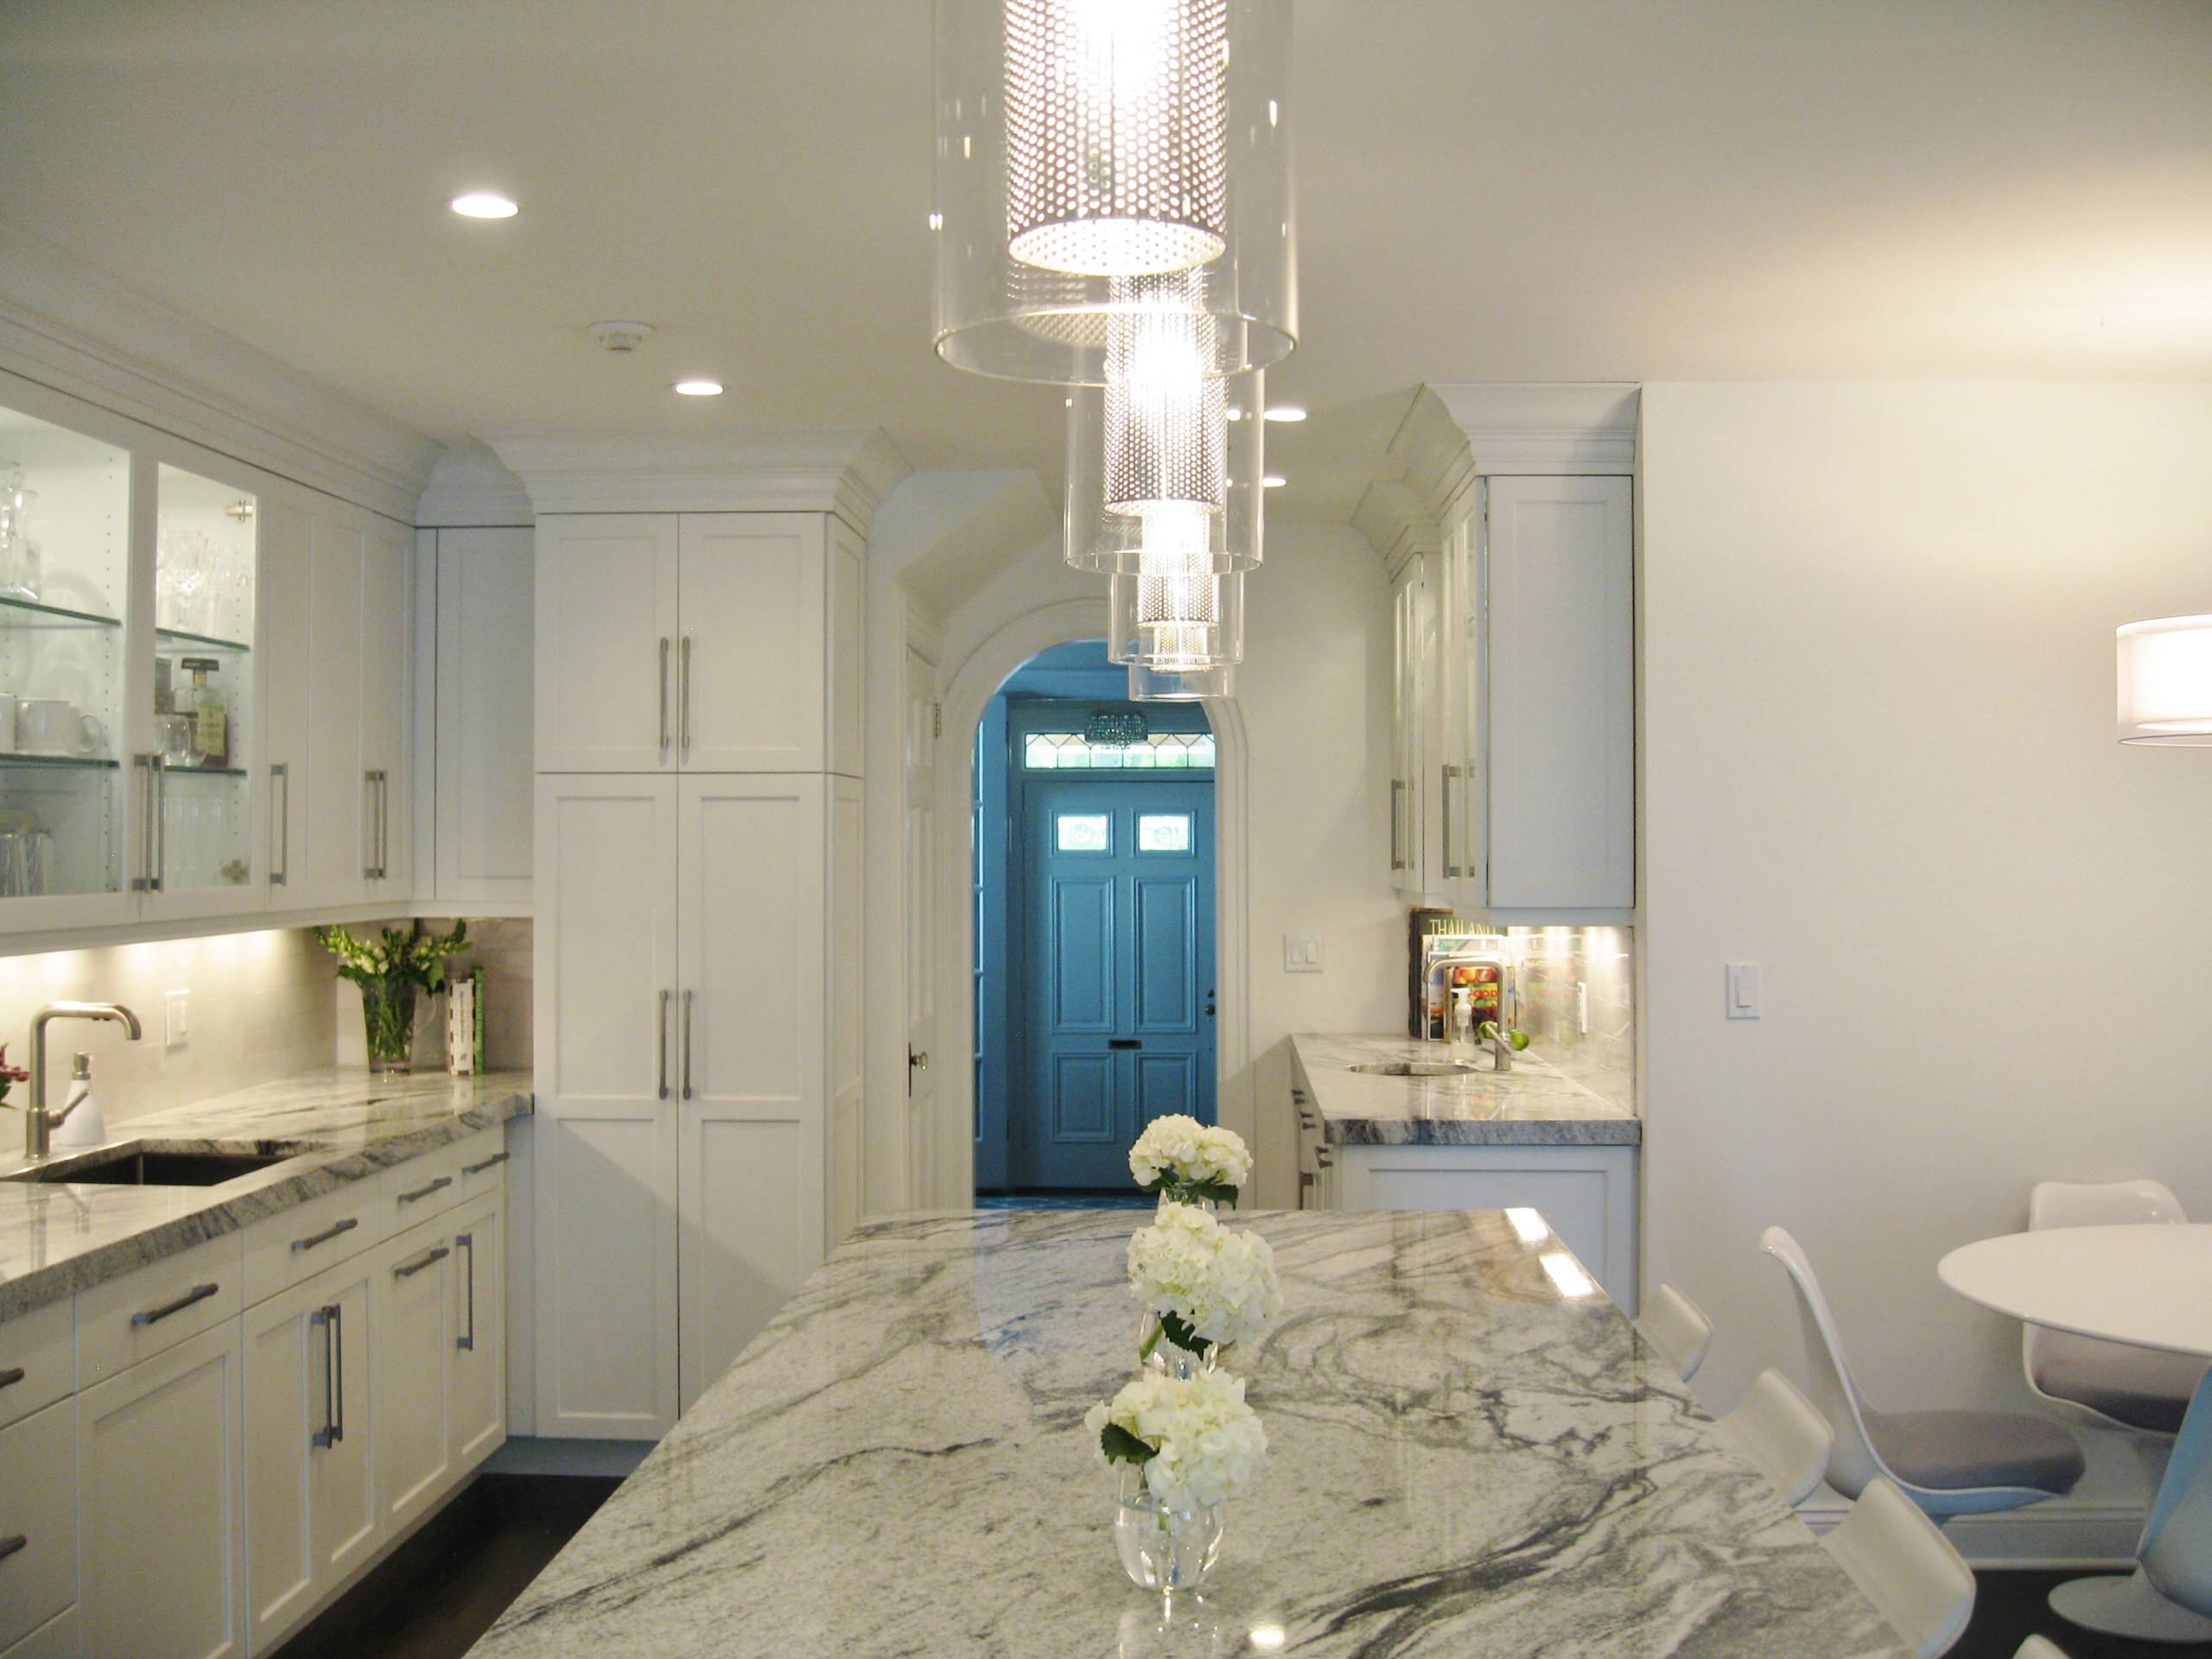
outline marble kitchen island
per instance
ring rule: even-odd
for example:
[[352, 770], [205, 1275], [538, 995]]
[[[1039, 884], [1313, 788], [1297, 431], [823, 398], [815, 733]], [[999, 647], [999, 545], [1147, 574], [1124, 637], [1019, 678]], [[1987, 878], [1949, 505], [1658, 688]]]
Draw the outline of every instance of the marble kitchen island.
[[1543, 1260], [1560, 1246], [1496, 1213], [1252, 1214], [1243, 1220], [1273, 1242], [1287, 1306], [1274, 1332], [1239, 1363], [1272, 1446], [1258, 1491], [1230, 1505], [1223, 1557], [1200, 1601], [1178, 1598], [1173, 1627], [1121, 1571], [1109, 1530], [1115, 1478], [1098, 1462], [1080, 1418], [1128, 1374], [1137, 1322], [1122, 1274], [1127, 1236], [1143, 1217], [1128, 1211], [959, 1211], [865, 1225], [845, 1243], [472, 1651], [480, 1659], [720, 1656], [1071, 1656], [1149, 1653], [1442, 1656], [1733, 1656], [1824, 1659], [1902, 1653], [1892, 1632], [1757, 1473], [1723, 1447], [1683, 1386], [1602, 1294], [1567, 1294]]

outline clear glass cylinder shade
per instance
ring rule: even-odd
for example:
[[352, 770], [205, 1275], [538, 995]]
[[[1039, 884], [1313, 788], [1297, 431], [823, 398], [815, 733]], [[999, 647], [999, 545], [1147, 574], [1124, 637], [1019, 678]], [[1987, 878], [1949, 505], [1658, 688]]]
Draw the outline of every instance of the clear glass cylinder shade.
[[1069, 385], [1104, 385], [1111, 336], [1128, 320], [1170, 303], [1191, 315], [1198, 353], [1211, 374], [1238, 373], [1286, 356], [1296, 341], [1295, 227], [1291, 200], [1288, 0], [936, 0], [936, 346], [953, 366], [991, 376]]
[[1230, 697], [1233, 693], [1233, 669], [1227, 665], [1185, 673], [1164, 672], [1131, 664], [1128, 671], [1129, 699], [1135, 702], [1185, 702]]
[[1243, 660], [1244, 644], [1243, 575], [1234, 572], [1225, 575], [1199, 573], [1168, 577], [1116, 574], [1109, 580], [1109, 654], [1112, 661], [1167, 675], [1190, 675], [1232, 665]]
[[[1064, 553], [1073, 568], [1104, 574], [1172, 574], [1197, 569], [1220, 575], [1256, 568], [1263, 556], [1264, 449], [1263, 375], [1256, 373], [1225, 380], [1203, 378], [1152, 386], [1141, 373], [1137, 391], [1121, 396], [1116, 387], [1073, 389], [1069, 398]], [[1225, 416], [1232, 407], [1243, 416], [1234, 422]]]
[[2212, 614], [2152, 620], [2123, 626], [2117, 630], [2118, 734], [2121, 742], [2173, 746], [2212, 746]]

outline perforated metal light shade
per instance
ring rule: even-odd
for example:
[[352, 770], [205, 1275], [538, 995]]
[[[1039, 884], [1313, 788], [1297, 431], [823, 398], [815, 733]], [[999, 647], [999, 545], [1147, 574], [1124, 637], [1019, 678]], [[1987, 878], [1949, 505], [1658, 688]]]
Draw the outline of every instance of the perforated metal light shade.
[[2212, 615], [2193, 615], [2144, 620], [2123, 626], [2117, 632], [2119, 741], [2132, 744], [2212, 747]]
[[1211, 383], [1208, 394], [1160, 400], [1162, 429], [1147, 433], [1117, 429], [1131, 413], [1126, 402], [1117, 406], [1111, 389], [1075, 388], [1069, 393], [1063, 554], [1073, 568], [1106, 574], [1160, 573], [1195, 566], [1217, 574], [1256, 569], [1264, 552], [1264, 423], [1255, 417], [1226, 422], [1224, 404], [1252, 413], [1263, 406], [1263, 377], [1257, 373]]
[[1109, 581], [1109, 656], [1115, 662], [1169, 674], [1196, 674], [1242, 662], [1244, 647], [1243, 577], [1240, 572], [1224, 575], [1194, 573], [1177, 575], [1115, 575]]
[[1154, 302], [1146, 282], [1180, 272], [1201, 328], [1202, 354], [1217, 373], [1235, 373], [1276, 360], [1294, 346], [1297, 327], [1288, 83], [1291, 0], [936, 0], [935, 344], [948, 363], [977, 373], [1068, 385], [1103, 385], [1111, 325]]

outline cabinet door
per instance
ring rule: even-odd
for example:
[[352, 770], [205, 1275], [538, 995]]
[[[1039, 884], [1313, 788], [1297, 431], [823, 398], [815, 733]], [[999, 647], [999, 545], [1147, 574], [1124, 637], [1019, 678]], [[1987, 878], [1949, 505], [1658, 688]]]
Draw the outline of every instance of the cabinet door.
[[86, 1652], [144, 1659], [220, 1659], [245, 1653], [241, 1360], [238, 1322], [233, 1318], [104, 1382], [79, 1395], [79, 1442], [83, 1579], [81, 1605]]
[[369, 891], [364, 855], [369, 796], [362, 751], [363, 640], [362, 607], [368, 515], [333, 503], [318, 503], [313, 517], [306, 687], [306, 777], [289, 776], [289, 787], [304, 790], [304, 838], [291, 849], [300, 870], [286, 887], [292, 906], [365, 903]]
[[246, 1312], [244, 1360], [249, 1620], [253, 1649], [264, 1651], [372, 1554], [383, 1537], [373, 1482], [370, 1365], [371, 1258], [363, 1255]]
[[55, 1617], [78, 1599], [77, 1562], [78, 1502], [76, 1460], [77, 1402], [65, 1398], [0, 1432], [0, 1540], [6, 1541], [8, 1553], [0, 1556], [0, 1647], [14, 1642]]
[[678, 643], [677, 744], [684, 769], [701, 772], [818, 772], [825, 769], [827, 624], [824, 516], [817, 514], [734, 513], [683, 516], [681, 545], [681, 636]]
[[376, 1487], [381, 1522], [391, 1530], [404, 1528], [433, 1505], [451, 1482], [451, 1440], [447, 1387], [448, 1344], [456, 1278], [451, 1236], [441, 1219], [403, 1234], [370, 1255], [372, 1338], [371, 1395]]
[[261, 670], [264, 708], [262, 752], [267, 766], [263, 779], [269, 836], [263, 868], [267, 904], [283, 910], [302, 902], [308, 880], [301, 865], [308, 835], [310, 723], [314, 672], [311, 662], [315, 532], [313, 516], [302, 503], [273, 493], [262, 505], [263, 579], [260, 606], [264, 629]]
[[1394, 596], [1394, 741], [1390, 804], [1391, 868], [1395, 887], [1402, 892], [1417, 894], [1426, 891], [1425, 764], [1428, 750], [1424, 731], [1430, 700], [1427, 685], [1430, 606], [1426, 558], [1417, 555], [1402, 571]]
[[671, 778], [552, 775], [537, 781], [535, 903], [538, 914], [534, 978], [537, 1111], [531, 1122], [534, 1203], [537, 1432], [542, 1435], [656, 1439], [673, 1424], [677, 1413], [677, 1116], [671, 1075], [677, 1007], [677, 780]]
[[1633, 546], [1628, 477], [1500, 477], [1487, 481], [1486, 617], [1483, 672], [1489, 689], [1483, 792], [1486, 904], [1493, 909], [1628, 908], [1633, 902]]
[[407, 897], [412, 892], [410, 745], [411, 685], [413, 532], [382, 518], [372, 518], [365, 543], [361, 602], [361, 761], [365, 785], [360, 834], [361, 858], [372, 899]]
[[530, 904], [531, 881], [533, 787], [532, 748], [535, 554], [533, 533], [525, 528], [440, 531], [436, 559], [435, 894], [440, 904], [490, 903], [510, 913]]
[[448, 1224], [453, 1234], [455, 1285], [448, 1357], [450, 1456], [454, 1470], [463, 1472], [495, 1450], [505, 1439], [505, 1209], [500, 1198], [482, 1200], [454, 1213]]
[[677, 518], [673, 515], [547, 515], [536, 528], [535, 634], [536, 771], [543, 772], [653, 772], [677, 765]]
[[[826, 983], [825, 778], [820, 775], [687, 778], [682, 783], [677, 868], [680, 885], [678, 1093], [681, 1096], [680, 1246], [682, 1401], [686, 1409], [794, 1291], [822, 1256], [825, 1173], [825, 1020], [832, 988]], [[857, 996], [857, 984], [835, 988], [835, 995]]]

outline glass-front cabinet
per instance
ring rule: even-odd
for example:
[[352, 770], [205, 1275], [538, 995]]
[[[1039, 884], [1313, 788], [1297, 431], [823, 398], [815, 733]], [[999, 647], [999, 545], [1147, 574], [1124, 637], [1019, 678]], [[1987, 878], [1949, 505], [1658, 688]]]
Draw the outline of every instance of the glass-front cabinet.
[[260, 709], [254, 671], [260, 504], [245, 468], [221, 478], [226, 463], [177, 444], [173, 462], [118, 424], [101, 436], [105, 419], [17, 381], [0, 382], [0, 932], [47, 931], [263, 909], [254, 758]]

